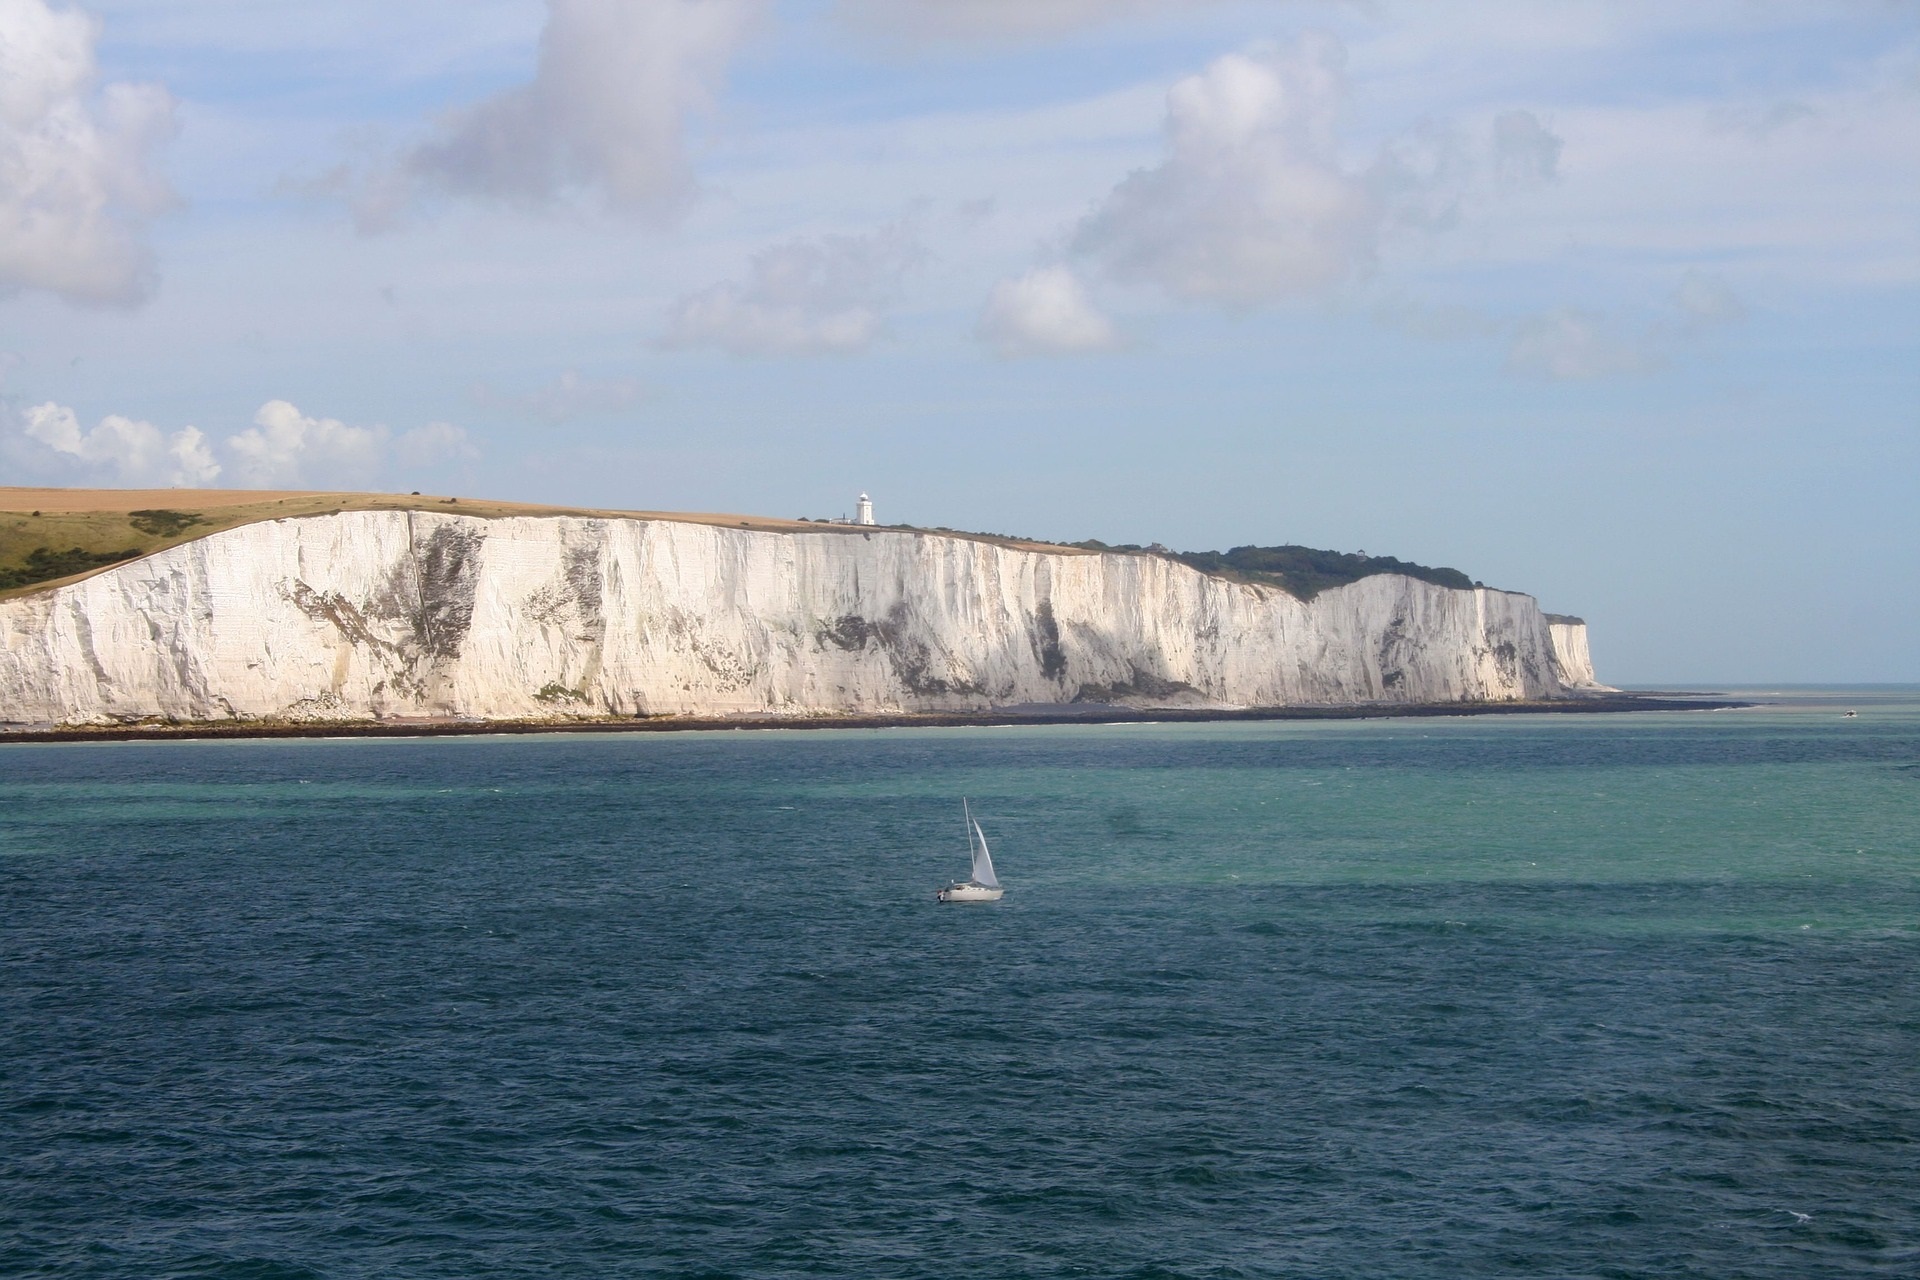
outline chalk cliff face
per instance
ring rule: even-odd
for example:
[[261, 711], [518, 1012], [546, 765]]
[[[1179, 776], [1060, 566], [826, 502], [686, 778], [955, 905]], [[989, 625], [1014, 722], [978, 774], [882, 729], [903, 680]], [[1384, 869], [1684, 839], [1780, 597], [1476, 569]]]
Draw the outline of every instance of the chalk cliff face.
[[1151, 705], [1233, 706], [1542, 699], [1595, 685], [1581, 626], [1549, 623], [1530, 596], [1444, 588], [1398, 576], [1372, 577], [1301, 602], [1277, 589], [1221, 581], [1159, 556], [1031, 552], [980, 541], [905, 532], [759, 532], [678, 521], [559, 518], [478, 519], [433, 513], [361, 512], [252, 524], [187, 543], [70, 586], [0, 603], [0, 722], [97, 723], [148, 718], [333, 720], [407, 716], [522, 718], [613, 715], [928, 711], [1082, 700]]
[[1571, 689], [1612, 692], [1614, 687], [1600, 684], [1594, 674], [1589, 649], [1587, 625], [1581, 618], [1547, 614], [1554, 662], [1563, 683]]

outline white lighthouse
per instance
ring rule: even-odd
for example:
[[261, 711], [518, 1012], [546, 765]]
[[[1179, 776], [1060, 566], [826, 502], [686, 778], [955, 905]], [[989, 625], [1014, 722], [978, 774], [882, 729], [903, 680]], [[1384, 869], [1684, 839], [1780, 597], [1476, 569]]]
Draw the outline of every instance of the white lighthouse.
[[866, 526], [876, 525], [872, 501], [867, 493], [862, 492], [859, 496], [856, 508], [855, 524]]

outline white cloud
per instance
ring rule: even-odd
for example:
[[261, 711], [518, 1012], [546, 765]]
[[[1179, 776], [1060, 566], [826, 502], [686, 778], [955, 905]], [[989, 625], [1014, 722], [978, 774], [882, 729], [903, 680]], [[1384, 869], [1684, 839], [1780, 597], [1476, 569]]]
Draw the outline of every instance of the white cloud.
[[222, 469], [215, 460], [209, 443], [204, 435], [195, 427], [187, 426], [169, 438], [168, 451], [175, 468], [168, 483], [187, 487], [211, 486], [216, 482]]
[[150, 151], [173, 132], [173, 100], [159, 86], [113, 83], [99, 88], [94, 53], [99, 24], [78, 9], [54, 9], [43, 0], [0, 0], [0, 292], [24, 288], [43, 289], [80, 303], [128, 305], [142, 301], [152, 290], [155, 274], [151, 251], [141, 238], [145, 222], [172, 202], [168, 187], [150, 168]]
[[395, 167], [362, 179], [355, 204], [363, 227], [376, 228], [392, 220], [420, 190], [539, 206], [574, 192], [587, 192], [617, 214], [644, 215], [671, 213], [694, 187], [683, 139], [688, 115], [708, 105], [729, 58], [764, 0], [548, 0], [549, 18], [542, 33], [535, 75], [531, 82], [447, 115], [435, 135], [407, 152]]
[[1564, 306], [1521, 323], [1508, 350], [1507, 365], [1510, 372], [1556, 380], [1585, 380], [1651, 372], [1660, 362], [1644, 337], [1626, 333], [1598, 313]]
[[715, 346], [737, 355], [813, 355], [857, 352], [869, 346], [883, 331], [887, 307], [898, 295], [904, 275], [926, 257], [911, 216], [864, 235], [832, 235], [791, 240], [760, 251], [751, 260], [747, 281], [725, 281], [681, 298], [672, 306], [662, 344], [671, 347]]
[[637, 403], [646, 392], [640, 380], [629, 378], [589, 379], [574, 369], [567, 369], [552, 382], [523, 393], [506, 393], [484, 382], [473, 389], [474, 400], [483, 407], [531, 417], [552, 424], [617, 413]]
[[1117, 279], [1155, 284], [1177, 298], [1246, 306], [1329, 289], [1370, 265], [1383, 219], [1382, 204], [1363, 176], [1345, 170], [1336, 151], [1335, 129], [1344, 93], [1342, 48], [1330, 37], [1308, 37], [1290, 49], [1228, 55], [1174, 86], [1168, 96], [1165, 160], [1127, 177], [1077, 230], [1073, 247], [1099, 261]]
[[179, 487], [212, 485], [221, 472], [202, 433], [190, 425], [168, 436], [150, 422], [109, 414], [90, 430], [83, 431], [74, 410], [50, 401], [25, 410], [22, 435], [87, 473], [130, 485], [154, 484]]
[[1544, 186], [1557, 180], [1559, 160], [1564, 146], [1563, 140], [1549, 129], [1531, 111], [1511, 110], [1496, 115], [1492, 128], [1495, 173], [1502, 183], [1511, 187], [1522, 188]]
[[261, 406], [251, 427], [224, 440], [224, 465], [208, 437], [192, 425], [168, 435], [147, 421], [109, 414], [90, 430], [83, 430], [74, 410], [49, 401], [22, 413], [17, 433], [1, 440], [29, 470], [63, 470], [72, 475], [129, 485], [212, 486], [222, 478], [241, 487], [292, 487], [306, 484], [363, 485], [395, 467], [415, 472], [473, 459], [479, 455], [463, 428], [439, 420], [394, 436], [385, 426], [355, 427], [335, 419], [308, 417], [287, 401], [275, 400]]
[[978, 325], [977, 335], [1004, 357], [1087, 352], [1110, 349], [1118, 344], [1118, 335], [1112, 322], [1093, 305], [1079, 277], [1067, 266], [1056, 265], [1036, 269], [1020, 277], [996, 283]]
[[295, 487], [305, 483], [365, 484], [378, 469], [386, 446], [386, 428], [354, 427], [335, 419], [309, 417], [285, 400], [273, 400], [262, 406], [255, 416], [253, 426], [225, 441], [239, 483], [245, 487], [268, 488]]

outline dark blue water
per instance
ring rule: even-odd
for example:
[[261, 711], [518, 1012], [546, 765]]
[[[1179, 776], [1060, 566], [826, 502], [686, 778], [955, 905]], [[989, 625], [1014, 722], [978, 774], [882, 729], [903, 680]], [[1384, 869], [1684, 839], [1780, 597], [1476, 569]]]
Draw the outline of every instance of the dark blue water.
[[[1140, 1276], [1912, 1276], [1920, 1273], [1920, 714], [1896, 698], [1844, 723], [1828, 710], [1376, 723], [0, 748], [0, 1274], [61, 1277]], [[1012, 892], [996, 907], [936, 907], [931, 890], [966, 869], [960, 795], [972, 796]]]

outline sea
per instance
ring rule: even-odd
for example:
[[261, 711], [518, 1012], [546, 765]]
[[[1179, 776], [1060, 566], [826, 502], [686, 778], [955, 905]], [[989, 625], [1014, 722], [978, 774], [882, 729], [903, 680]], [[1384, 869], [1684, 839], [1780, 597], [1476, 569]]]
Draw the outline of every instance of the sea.
[[[1748, 690], [1749, 709], [1344, 721], [0, 746], [0, 1275], [11, 1277], [1369, 1277], [1912, 1277], [1920, 1274], [1920, 688]], [[989, 838], [1008, 895], [994, 905], [939, 906], [933, 892], [968, 869], [963, 797]]]

